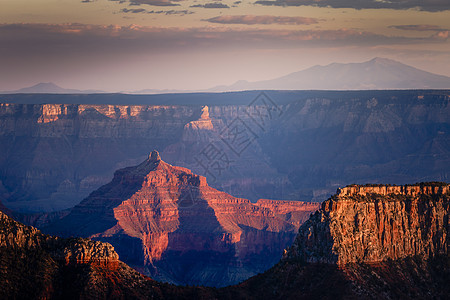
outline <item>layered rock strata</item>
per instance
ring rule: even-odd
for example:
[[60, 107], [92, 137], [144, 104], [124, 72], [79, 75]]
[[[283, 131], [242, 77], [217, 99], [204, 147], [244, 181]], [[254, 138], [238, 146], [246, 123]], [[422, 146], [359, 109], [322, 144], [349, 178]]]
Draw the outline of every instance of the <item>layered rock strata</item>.
[[[170, 164], [186, 167], [208, 178], [209, 185], [233, 195], [255, 201], [260, 198], [324, 201], [339, 187], [350, 183], [387, 182], [400, 184], [419, 181], [448, 180], [450, 167], [450, 99], [448, 91], [293, 91], [249, 92], [214, 94], [133, 95], [0, 95], [0, 198], [9, 209], [24, 213], [47, 212], [73, 207], [93, 191], [111, 180], [115, 170], [141, 162], [148, 153], [148, 149], [159, 149]], [[16, 103], [47, 103], [43, 104], [20, 104]]]
[[349, 186], [338, 190], [337, 194], [323, 203], [321, 209], [302, 225], [293, 246], [286, 252], [286, 257], [297, 257], [307, 262], [317, 262], [344, 265], [350, 263], [375, 263], [390, 260], [394, 260], [417, 256], [427, 259], [437, 255], [449, 255], [449, 233], [450, 229], [449, 220], [449, 185], [438, 183], [425, 183], [418, 185], [396, 186]]
[[193, 174], [190, 170], [168, 164], [161, 160], [158, 152], [153, 151], [147, 160], [137, 166], [118, 170], [111, 182], [94, 192], [71, 211], [69, 215], [54, 223], [46, 230], [55, 234], [83, 236], [109, 242], [114, 245], [123, 260], [139, 269], [150, 273], [153, 278], [183, 284], [226, 285], [240, 281], [268, 268], [278, 260], [283, 249], [291, 243], [302, 220], [319, 206], [292, 201], [262, 200], [257, 203], [251, 203], [248, 199], [236, 198], [208, 186], [205, 177]]

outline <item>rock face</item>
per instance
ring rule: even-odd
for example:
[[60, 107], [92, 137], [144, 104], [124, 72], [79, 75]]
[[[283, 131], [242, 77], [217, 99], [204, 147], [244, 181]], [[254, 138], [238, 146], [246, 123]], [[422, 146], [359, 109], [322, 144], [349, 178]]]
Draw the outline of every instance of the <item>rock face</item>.
[[322, 204], [322, 209], [316, 213], [301, 228], [294, 244], [286, 255], [298, 257], [308, 262], [320, 262], [336, 264], [359, 263], [374, 263], [389, 260], [395, 260], [415, 256], [420, 256], [427, 260], [430, 256], [441, 255], [448, 255], [449, 245], [449, 186], [445, 184], [429, 184], [402, 186], [351, 186], [338, 190], [337, 194]]
[[195, 284], [221, 286], [236, 283], [265, 270], [278, 261], [282, 250], [292, 242], [301, 221], [313, 211], [318, 208], [318, 204], [306, 204], [302, 202], [263, 200], [253, 203], [246, 199], [236, 198], [208, 186], [205, 177], [193, 174], [190, 170], [168, 164], [161, 160], [158, 152], [153, 151], [147, 160], [137, 166], [118, 170], [111, 182], [94, 192], [73, 209], [70, 214], [50, 226], [46, 231], [67, 236], [76, 235], [109, 242], [114, 245], [122, 260], [142, 270], [151, 274], [153, 278], [182, 284]]

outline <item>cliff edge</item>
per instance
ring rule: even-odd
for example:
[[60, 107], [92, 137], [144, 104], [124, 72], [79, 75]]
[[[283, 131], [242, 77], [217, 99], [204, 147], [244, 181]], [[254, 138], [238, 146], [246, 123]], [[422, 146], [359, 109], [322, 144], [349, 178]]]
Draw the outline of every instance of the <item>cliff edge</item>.
[[298, 257], [307, 262], [316, 262], [344, 264], [355, 262], [360, 263], [372, 263], [400, 259], [413, 256], [420, 256], [426, 259], [436, 255], [448, 255], [449, 237], [449, 185], [438, 183], [424, 183], [416, 185], [394, 186], [377, 185], [359, 186], [353, 185], [338, 190], [337, 194], [323, 203], [321, 209], [317, 212], [300, 228], [299, 233], [293, 245], [285, 255], [289, 257]]

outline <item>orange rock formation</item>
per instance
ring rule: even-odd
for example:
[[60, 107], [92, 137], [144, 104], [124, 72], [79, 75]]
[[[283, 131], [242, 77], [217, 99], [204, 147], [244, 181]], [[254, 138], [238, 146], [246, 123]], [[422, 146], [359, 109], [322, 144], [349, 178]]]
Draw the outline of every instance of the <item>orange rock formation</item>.
[[[74, 208], [70, 214], [50, 227], [50, 232], [68, 235], [79, 235], [109, 242], [114, 245], [122, 260], [137, 266], [156, 267], [156, 271], [149, 270], [154, 278], [175, 282], [217, 285], [227, 284], [241, 280], [268, 268], [279, 259], [283, 249], [293, 241], [300, 224], [319, 205], [294, 201], [262, 200], [252, 204], [248, 199], [237, 198], [208, 186], [205, 177], [193, 174], [190, 170], [168, 164], [161, 160], [158, 152], [153, 151], [147, 160], [135, 167], [130, 167], [116, 171], [113, 181], [100, 188]], [[188, 260], [193, 275], [189, 278], [183, 278], [185, 271], [166, 267], [175, 261], [180, 264], [185, 264]], [[182, 255], [195, 255], [194, 259], [181, 260]], [[214, 266], [204, 261], [207, 257], [220, 266]], [[260, 256], [257, 262], [251, 262], [251, 257]], [[217, 273], [222, 275], [221, 280], [215, 277]]]
[[441, 254], [448, 255], [449, 243], [449, 185], [438, 183], [424, 183], [424, 184], [401, 186], [360, 186], [354, 185], [339, 189], [337, 194], [322, 204], [322, 208], [301, 226], [298, 236], [293, 246], [287, 251], [286, 256], [299, 257], [309, 262], [315, 262], [336, 263], [342, 265], [349, 263], [374, 263], [417, 256], [427, 259], [432, 256]]

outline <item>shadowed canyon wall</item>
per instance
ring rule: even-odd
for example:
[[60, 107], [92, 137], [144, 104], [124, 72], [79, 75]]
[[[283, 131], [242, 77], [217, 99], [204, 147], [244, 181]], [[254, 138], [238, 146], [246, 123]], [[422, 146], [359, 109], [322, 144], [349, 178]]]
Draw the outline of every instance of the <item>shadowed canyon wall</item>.
[[[261, 198], [314, 201], [323, 201], [339, 187], [352, 183], [385, 182], [400, 184], [419, 181], [448, 180], [450, 165], [450, 111], [448, 91], [392, 91], [324, 92], [304, 91], [276, 92], [259, 93], [190, 94], [143, 96], [119, 95], [0, 95], [0, 167], [0, 199], [11, 209], [26, 212], [50, 211], [72, 207], [97, 188], [111, 180], [115, 169], [141, 162], [151, 149], [158, 149], [169, 163], [186, 167], [199, 174], [206, 176], [210, 185], [235, 196], [249, 199], [253, 202]], [[19, 104], [34, 103], [100, 103], [95, 104]]]

